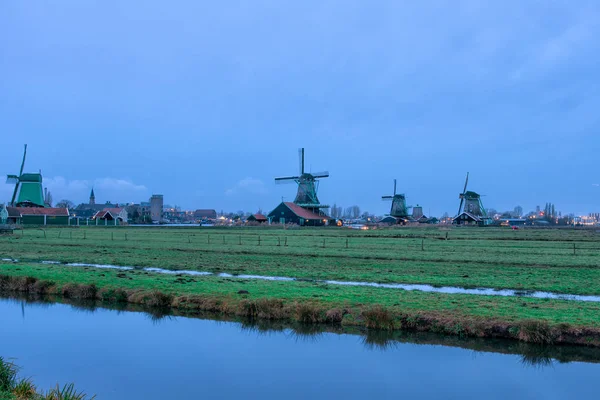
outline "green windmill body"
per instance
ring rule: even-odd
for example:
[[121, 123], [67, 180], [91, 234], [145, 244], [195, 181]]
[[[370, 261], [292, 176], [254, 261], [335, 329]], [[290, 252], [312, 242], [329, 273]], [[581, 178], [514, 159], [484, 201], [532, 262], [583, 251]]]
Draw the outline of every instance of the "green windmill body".
[[7, 175], [7, 183], [11, 183], [15, 184], [15, 187], [11, 201], [11, 206], [24, 207], [45, 207], [44, 194], [42, 184], [42, 177], [41, 173], [23, 173], [26, 157], [27, 145], [25, 145], [22, 163], [19, 175]]
[[394, 178], [394, 190], [392, 196], [382, 196], [382, 200], [391, 200], [392, 202], [390, 211], [389, 215], [395, 218], [400, 219], [405, 221], [410, 219], [410, 216], [408, 210], [411, 207], [406, 205], [406, 198], [405, 194], [396, 194], [397, 182]]
[[467, 173], [463, 192], [459, 194], [460, 203], [457, 215], [452, 222], [458, 224], [469, 224], [486, 225], [491, 221], [482, 203], [481, 196], [479, 193], [472, 191], [468, 191], [467, 189], [469, 173]]
[[309, 173], [305, 172], [304, 157], [304, 148], [299, 149], [299, 175], [275, 178], [275, 182], [278, 184], [295, 182], [298, 186], [297, 194], [293, 203], [314, 213], [319, 213], [320, 209], [330, 207], [327, 205], [321, 204], [317, 196], [318, 187], [320, 179], [329, 177], [329, 172], [323, 171], [325, 172]]

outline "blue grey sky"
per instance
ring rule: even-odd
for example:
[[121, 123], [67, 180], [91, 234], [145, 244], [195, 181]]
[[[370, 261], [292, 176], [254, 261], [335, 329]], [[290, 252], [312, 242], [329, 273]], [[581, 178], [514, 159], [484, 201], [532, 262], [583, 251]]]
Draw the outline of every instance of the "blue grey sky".
[[[26, 171], [42, 171], [55, 200], [66, 198], [81, 203], [94, 185], [98, 201], [127, 202], [145, 200], [153, 193], [164, 193], [166, 203], [192, 208], [256, 211], [272, 209], [282, 198], [293, 201], [295, 186], [274, 185], [273, 177], [298, 172], [297, 147], [305, 146], [308, 168], [330, 171], [331, 177], [323, 181], [318, 195], [323, 203], [358, 206], [382, 215], [390, 205], [379, 198], [391, 192], [394, 177], [412, 205], [420, 204], [431, 214], [455, 213], [466, 172], [471, 172], [469, 188], [484, 194], [484, 206], [504, 210], [520, 205], [528, 210], [551, 200], [562, 212], [600, 211], [600, 181], [597, 159], [600, 148], [600, 1], [347, 1], [80, 1], [32, 2], [9, 0], [0, 2], [0, 174], [18, 173], [23, 143], [29, 143]], [[13, 189], [9, 185], [0, 184], [0, 200], [8, 200]]]

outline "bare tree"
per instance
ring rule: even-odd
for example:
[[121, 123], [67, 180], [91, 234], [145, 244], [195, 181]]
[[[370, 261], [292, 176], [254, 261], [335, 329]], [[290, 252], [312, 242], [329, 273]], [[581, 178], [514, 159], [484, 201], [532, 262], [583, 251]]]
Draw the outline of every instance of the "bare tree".
[[75, 205], [72, 201], [65, 199], [64, 199], [56, 203], [55, 207], [60, 208], [66, 208], [71, 209], [75, 207]]

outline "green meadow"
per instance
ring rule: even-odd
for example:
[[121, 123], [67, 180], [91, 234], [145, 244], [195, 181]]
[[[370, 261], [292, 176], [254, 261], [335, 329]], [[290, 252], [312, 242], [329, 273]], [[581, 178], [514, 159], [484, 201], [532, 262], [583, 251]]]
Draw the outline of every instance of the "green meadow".
[[[359, 308], [361, 313], [345, 313], [343, 321], [366, 315], [363, 310], [382, 306], [390, 316], [412, 316], [425, 315], [454, 321], [491, 320], [508, 324], [526, 321], [543, 321], [548, 324], [595, 329], [600, 328], [600, 303], [509, 297], [430, 293], [383, 288], [330, 285], [315, 281], [324, 280], [427, 284], [443, 286], [504, 288], [547, 291], [570, 294], [600, 295], [600, 235], [592, 230], [556, 229], [462, 228], [415, 228], [409, 227], [369, 230], [355, 230], [347, 228], [307, 228], [287, 229], [268, 227], [224, 228], [110, 227], [81, 227], [77, 228], [29, 229], [0, 237], [0, 258], [18, 259], [20, 263], [0, 262], [0, 275], [16, 278], [30, 277], [56, 285], [58, 293], [70, 284], [93, 285], [100, 290], [119, 289], [131, 294], [137, 291], [150, 291], [171, 296], [198, 296], [212, 299], [220, 304], [217, 310], [240, 309], [249, 301], [276, 299], [286, 304], [308, 304], [322, 310]], [[300, 282], [239, 279], [234, 277], [174, 275], [157, 274], [137, 269], [127, 271], [58, 265], [42, 265], [40, 261], [74, 262], [144, 267], [300, 278]]]

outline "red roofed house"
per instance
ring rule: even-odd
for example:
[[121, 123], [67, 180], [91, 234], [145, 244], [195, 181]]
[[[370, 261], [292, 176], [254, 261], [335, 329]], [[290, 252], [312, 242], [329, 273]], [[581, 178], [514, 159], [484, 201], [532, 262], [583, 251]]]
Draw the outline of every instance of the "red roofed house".
[[102, 221], [104, 225], [109, 225], [109, 221], [111, 221], [110, 225], [119, 225], [128, 221], [128, 214], [125, 208], [116, 207], [118, 208], [104, 208], [103, 210], [96, 212], [96, 214], [91, 218], [96, 221], [96, 225], [101, 225], [102, 223], [98, 221]]
[[324, 214], [318, 214], [308, 210], [291, 202], [282, 202], [273, 210], [268, 214], [268, 218], [271, 222], [284, 224], [291, 223], [297, 224], [303, 226], [319, 226], [328, 225], [332, 219], [328, 216]]
[[263, 223], [268, 221], [267, 217], [260, 213], [256, 213], [256, 214], [251, 215], [247, 218], [247, 222], [254, 222]]

